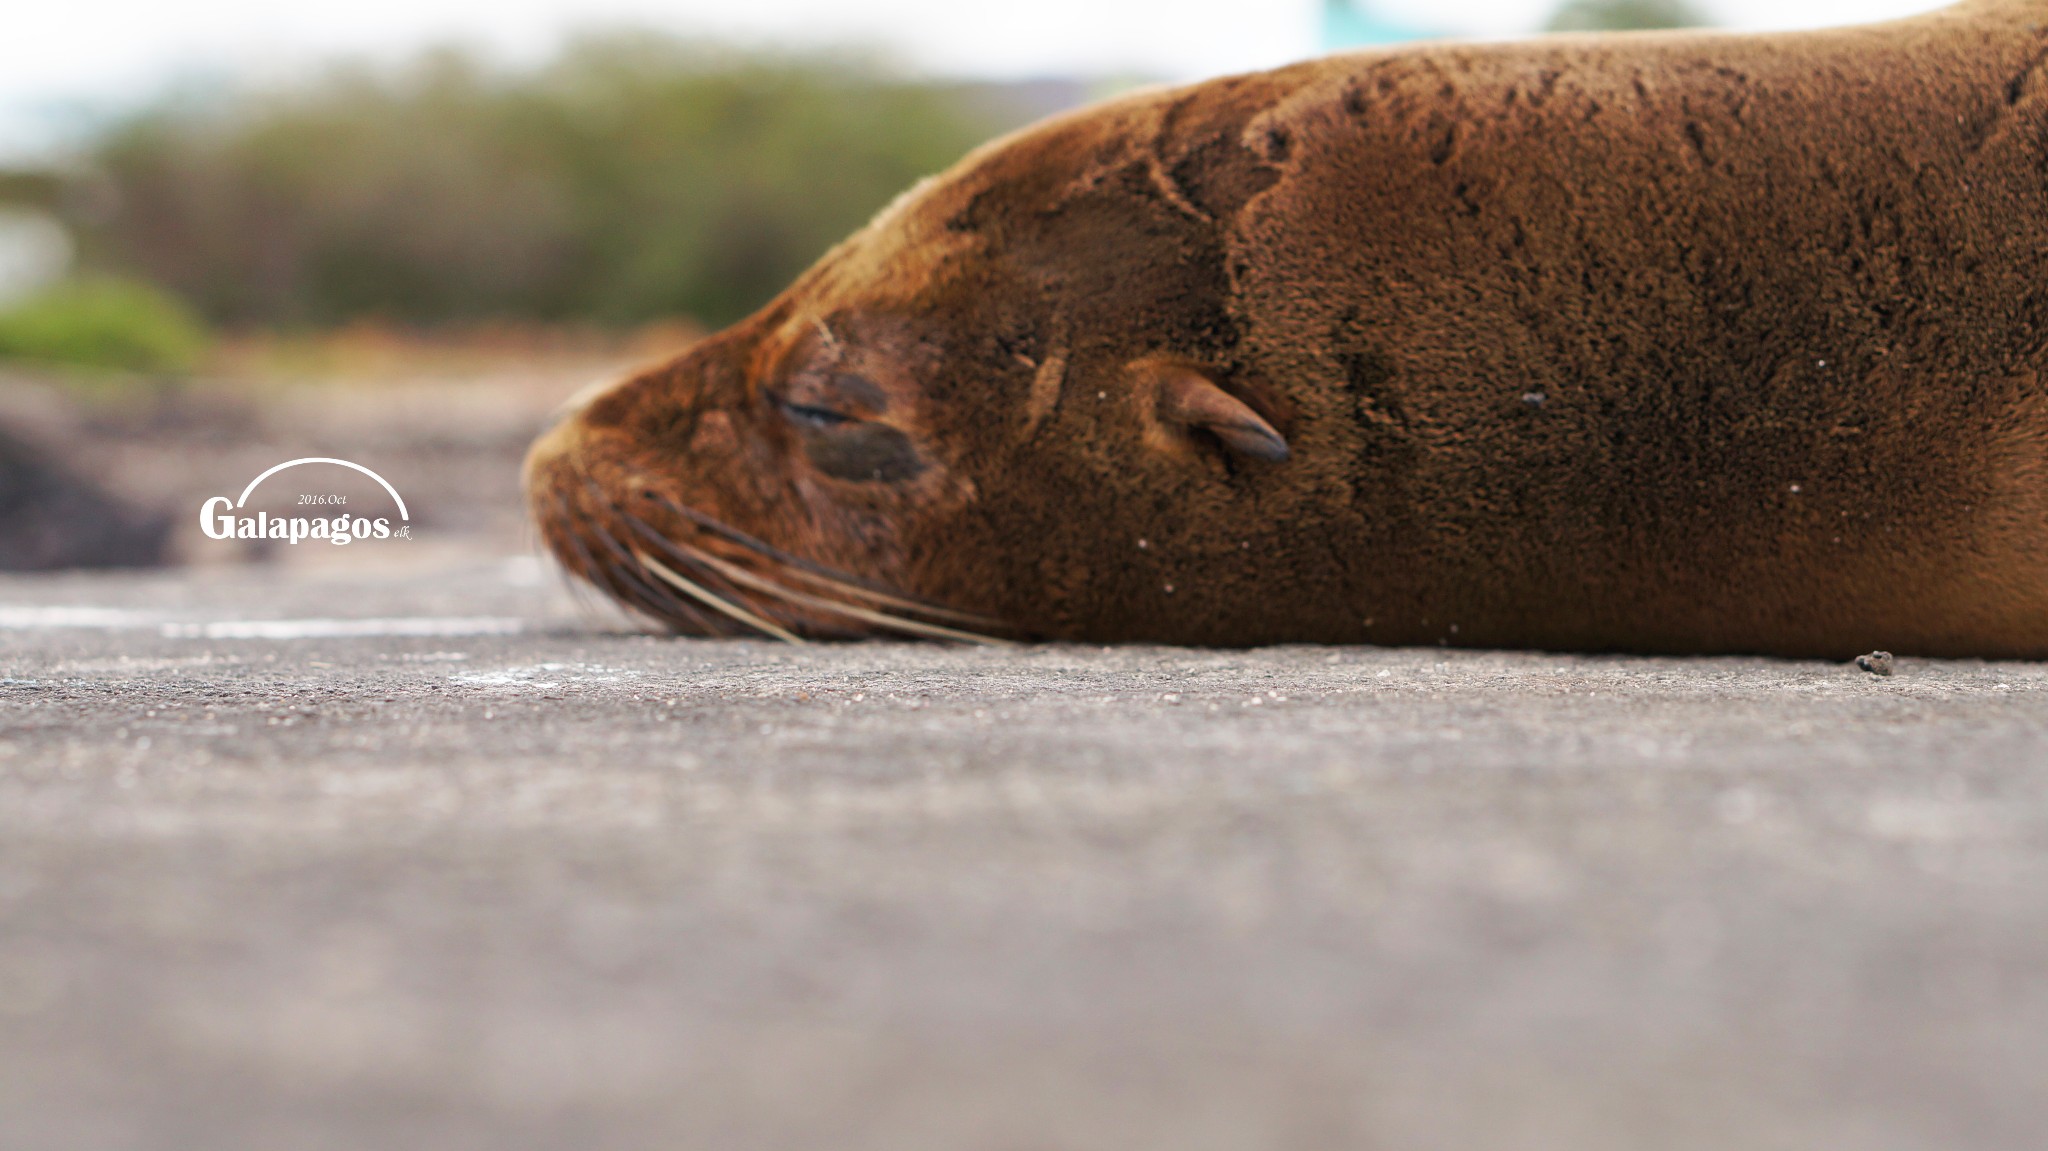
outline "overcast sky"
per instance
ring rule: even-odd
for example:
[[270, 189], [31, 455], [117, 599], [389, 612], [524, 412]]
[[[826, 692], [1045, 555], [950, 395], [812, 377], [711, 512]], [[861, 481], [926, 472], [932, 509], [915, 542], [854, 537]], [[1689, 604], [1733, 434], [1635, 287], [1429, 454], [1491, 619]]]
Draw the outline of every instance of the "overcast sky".
[[[956, 75], [1018, 76], [1084, 73], [1138, 73], [1176, 79], [1271, 66], [1316, 53], [1317, 0], [347, 0], [10, 0], [0, 21], [0, 154], [20, 153], [81, 116], [142, 98], [181, 77], [285, 73], [336, 55], [398, 56], [429, 43], [465, 42], [517, 60], [542, 55], [567, 29], [628, 25], [715, 32], [761, 42], [808, 43], [855, 40], [884, 47], [921, 70]], [[1705, 6], [1723, 24], [1751, 29], [1814, 26], [1897, 16], [1941, 6], [1939, 0], [1706, 0]], [[1378, 10], [1411, 23], [1469, 35], [1512, 36], [1538, 27], [1555, 0], [1377, 0]]]

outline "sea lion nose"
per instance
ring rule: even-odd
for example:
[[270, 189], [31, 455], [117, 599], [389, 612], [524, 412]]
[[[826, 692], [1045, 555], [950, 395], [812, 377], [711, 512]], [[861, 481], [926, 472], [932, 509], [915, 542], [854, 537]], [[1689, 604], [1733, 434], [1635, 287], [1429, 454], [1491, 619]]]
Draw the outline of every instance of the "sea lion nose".
[[548, 428], [530, 447], [523, 464], [521, 482], [532, 500], [554, 485], [554, 478], [561, 472], [563, 465], [572, 460], [583, 439], [584, 429], [579, 418], [580, 410], [558, 415], [552, 427]]
[[653, 456], [679, 467], [685, 460], [726, 460], [742, 453], [741, 436], [726, 412], [708, 403], [707, 373], [701, 355], [690, 354], [619, 378], [600, 380], [577, 391], [554, 410], [551, 423], [528, 450], [522, 477], [529, 500], [539, 515], [567, 495], [580, 500], [599, 490], [617, 498], [622, 490], [643, 481], [624, 477], [638, 474]]

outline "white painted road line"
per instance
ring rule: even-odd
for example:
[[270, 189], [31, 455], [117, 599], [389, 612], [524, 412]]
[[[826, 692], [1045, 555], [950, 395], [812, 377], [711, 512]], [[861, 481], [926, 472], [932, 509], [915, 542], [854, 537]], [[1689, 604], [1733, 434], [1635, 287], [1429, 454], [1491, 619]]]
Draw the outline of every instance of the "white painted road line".
[[526, 621], [511, 617], [397, 617], [195, 621], [173, 618], [166, 614], [84, 606], [0, 605], [0, 630], [107, 629], [154, 629], [167, 638], [290, 640], [312, 638], [509, 635], [525, 631]]

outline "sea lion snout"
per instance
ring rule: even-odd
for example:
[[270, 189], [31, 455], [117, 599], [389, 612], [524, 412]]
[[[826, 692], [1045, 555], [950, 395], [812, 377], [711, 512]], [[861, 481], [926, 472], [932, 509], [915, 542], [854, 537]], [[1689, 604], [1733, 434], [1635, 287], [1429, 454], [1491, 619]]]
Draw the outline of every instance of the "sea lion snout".
[[542, 539], [569, 570], [625, 604], [686, 633], [850, 638], [878, 630], [974, 640], [1001, 626], [994, 620], [929, 604], [901, 593], [906, 558], [898, 530], [904, 515], [946, 484], [946, 469], [929, 451], [927, 431], [918, 424], [917, 382], [886, 360], [886, 341], [850, 350], [824, 323], [776, 325], [765, 322], [719, 336], [682, 356], [593, 394], [536, 442], [527, 459], [525, 483]]

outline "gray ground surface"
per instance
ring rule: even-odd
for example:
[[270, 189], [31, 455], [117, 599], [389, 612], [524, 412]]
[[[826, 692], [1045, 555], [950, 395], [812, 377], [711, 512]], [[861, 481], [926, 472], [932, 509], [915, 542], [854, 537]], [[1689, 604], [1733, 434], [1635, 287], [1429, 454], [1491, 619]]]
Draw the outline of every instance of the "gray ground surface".
[[[578, 619], [531, 565], [493, 563], [408, 576], [349, 569], [0, 580], [0, 1148], [51, 1149], [995, 1148], [2026, 1148], [2048, 1141], [2048, 666], [1904, 661], [1890, 680], [1834, 665], [1413, 650], [962, 649], [877, 644], [820, 648], [657, 640]], [[271, 618], [421, 620], [407, 623], [256, 625]]]

